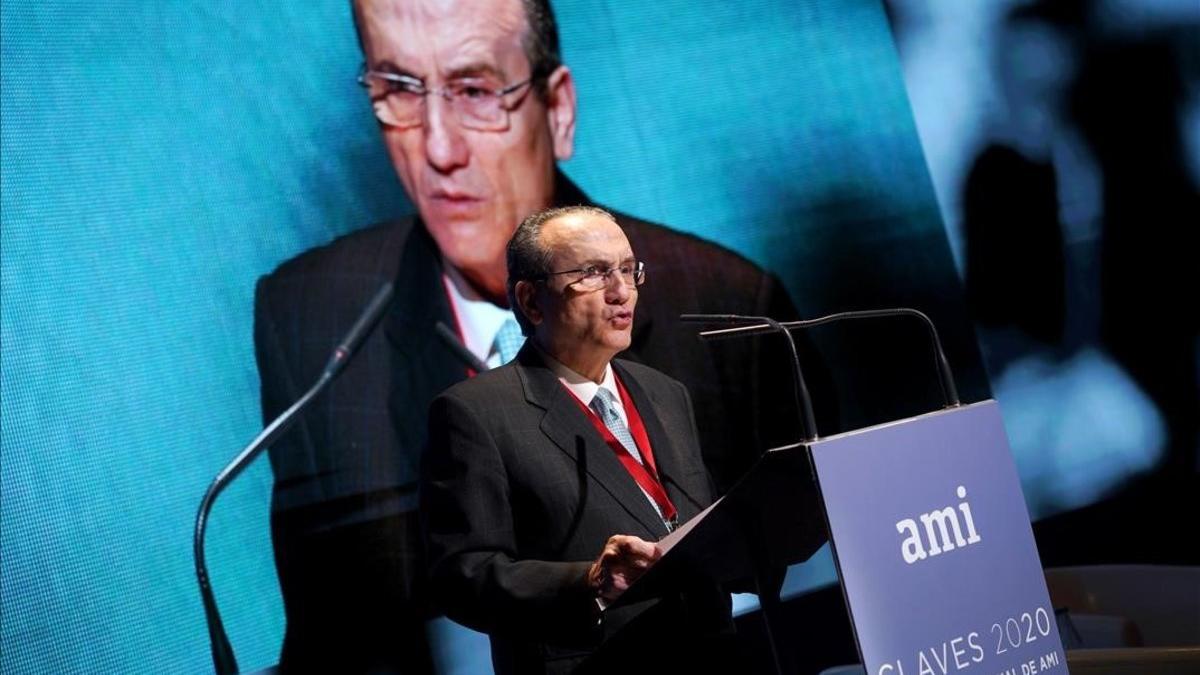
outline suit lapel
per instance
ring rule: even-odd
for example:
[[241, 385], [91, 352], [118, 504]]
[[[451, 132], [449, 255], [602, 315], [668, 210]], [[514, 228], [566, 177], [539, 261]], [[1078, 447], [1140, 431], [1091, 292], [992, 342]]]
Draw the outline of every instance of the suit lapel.
[[[651, 393], [618, 361], [614, 360], [613, 366], [641, 415], [659, 472], [660, 477], [673, 503], [676, 507], [681, 521], [687, 520], [706, 504], [700, 499], [695, 488], [684, 483], [684, 478], [692, 473], [688, 468], [695, 469], [694, 461], [689, 462], [678, 444], [665, 430], [664, 421], [680, 415], [682, 411], [674, 410]], [[690, 420], [683, 420], [689, 425]]]
[[443, 285], [440, 253], [419, 221], [414, 221], [402, 250], [395, 284], [396, 294], [385, 328], [392, 355], [392, 385], [389, 403], [396, 426], [396, 431], [405, 448], [420, 449], [425, 442], [428, 407], [433, 398], [444, 389], [467, 376], [466, 368], [435, 337], [434, 326], [439, 320], [454, 329], [455, 319]]
[[518, 369], [528, 402], [545, 410], [540, 429], [555, 445], [583, 467], [591, 478], [614, 498], [646, 531], [640, 535], [653, 540], [665, 536], [666, 530], [657, 513], [590, 421], [531, 344], [527, 343], [517, 357]]

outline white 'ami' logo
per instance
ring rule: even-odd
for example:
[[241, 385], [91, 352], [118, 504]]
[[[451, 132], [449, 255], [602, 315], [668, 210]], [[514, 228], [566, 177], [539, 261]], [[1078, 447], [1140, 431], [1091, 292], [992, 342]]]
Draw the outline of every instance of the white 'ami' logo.
[[[926, 558], [979, 542], [981, 538], [976, 532], [969, 504], [965, 501], [966, 495], [966, 487], [959, 485], [957, 489], [957, 497], [964, 500], [958, 506], [966, 526], [967, 538], [963, 538], [961, 524], [956, 511], [950, 506], [917, 516], [924, 526], [925, 540], [924, 542], [914, 519], [905, 519], [896, 523], [896, 528], [899, 533], [907, 535], [901, 544], [901, 553], [906, 563], [911, 564]], [[953, 530], [953, 540], [949, 531]], [[933, 527], [936, 522], [937, 530]]]

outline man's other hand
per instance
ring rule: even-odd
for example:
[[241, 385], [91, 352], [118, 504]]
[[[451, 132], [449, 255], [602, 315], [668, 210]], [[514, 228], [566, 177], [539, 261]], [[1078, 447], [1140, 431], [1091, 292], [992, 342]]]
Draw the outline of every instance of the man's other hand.
[[587, 579], [589, 584], [596, 592], [603, 606], [613, 603], [643, 574], [661, 557], [662, 552], [656, 544], [631, 535], [614, 535], [608, 539], [603, 550], [588, 572]]

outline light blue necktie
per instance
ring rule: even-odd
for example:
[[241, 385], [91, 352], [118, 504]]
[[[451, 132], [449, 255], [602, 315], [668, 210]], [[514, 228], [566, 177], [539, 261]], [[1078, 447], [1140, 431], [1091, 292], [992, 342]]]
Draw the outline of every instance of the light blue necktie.
[[[600, 387], [589, 405], [600, 417], [606, 426], [632, 457], [640, 464], [645, 465], [628, 428], [622, 421], [615, 408], [616, 402], [614, 395], [608, 390]], [[637, 485], [661, 519], [663, 512], [661, 507], [645, 489]], [[677, 523], [663, 519], [663, 523], [668, 532], [673, 531]]]
[[643, 463], [642, 458], [627, 426], [621, 419], [615, 407], [616, 403], [615, 398], [607, 388], [599, 387], [589, 406], [599, 415], [606, 426], [631, 456], [635, 458], [639, 463]]
[[510, 362], [517, 354], [523, 345], [526, 339], [515, 319], [510, 318], [505, 320], [496, 334], [492, 348], [499, 354], [501, 365]]

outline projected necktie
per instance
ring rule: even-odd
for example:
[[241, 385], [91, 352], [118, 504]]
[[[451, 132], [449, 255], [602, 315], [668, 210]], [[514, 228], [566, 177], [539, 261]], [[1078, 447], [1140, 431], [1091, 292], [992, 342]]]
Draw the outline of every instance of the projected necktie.
[[493, 349], [499, 354], [501, 364], [505, 364], [515, 358], [525, 341], [525, 337], [521, 332], [519, 325], [515, 320], [510, 318], [505, 321], [497, 332], [493, 344]]

